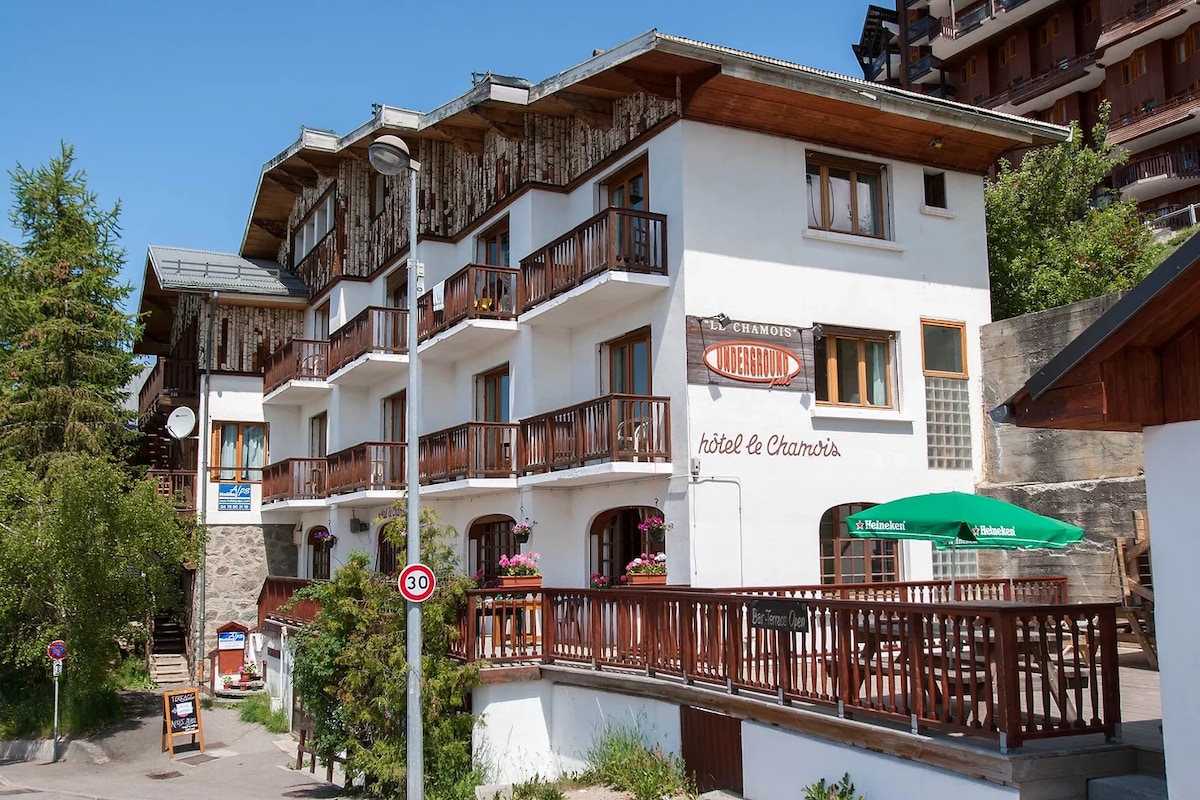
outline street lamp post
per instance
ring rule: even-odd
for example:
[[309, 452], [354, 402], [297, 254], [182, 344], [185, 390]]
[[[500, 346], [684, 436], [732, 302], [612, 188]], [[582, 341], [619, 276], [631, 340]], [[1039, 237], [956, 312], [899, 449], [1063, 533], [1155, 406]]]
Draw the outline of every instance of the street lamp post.
[[[384, 175], [393, 176], [407, 170], [409, 179], [409, 253], [407, 269], [408, 295], [407, 348], [409, 358], [406, 421], [407, 564], [420, 563], [419, 535], [420, 529], [419, 490], [419, 441], [421, 398], [420, 364], [417, 349], [417, 301], [423, 289], [423, 271], [416, 258], [418, 230], [417, 217], [417, 179], [421, 164], [410, 156], [409, 147], [401, 138], [393, 135], [382, 135], [369, 146], [369, 160], [376, 170]], [[407, 800], [424, 800], [423, 738], [421, 696], [422, 613], [421, 604], [409, 601], [406, 605], [407, 633], [406, 654], [407, 668]]]

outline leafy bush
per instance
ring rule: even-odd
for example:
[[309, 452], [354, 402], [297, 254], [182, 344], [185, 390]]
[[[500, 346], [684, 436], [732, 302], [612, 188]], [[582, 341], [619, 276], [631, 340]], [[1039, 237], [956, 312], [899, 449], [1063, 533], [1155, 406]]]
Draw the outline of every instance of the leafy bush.
[[564, 800], [565, 796], [563, 790], [557, 782], [547, 781], [536, 774], [530, 780], [514, 785], [512, 791], [512, 800]]
[[865, 796], [855, 794], [855, 786], [850, 780], [849, 774], [845, 773], [841, 779], [835, 783], [827, 785], [826, 780], [822, 779], [805, 787], [804, 800], [865, 800]]
[[584, 756], [587, 767], [579, 779], [584, 782], [600, 784], [622, 791], [631, 792], [636, 800], [658, 800], [664, 796], [682, 794], [694, 796], [696, 792], [694, 777], [689, 775], [681, 759], [674, 754], [664, 753], [659, 746], [649, 747], [637, 728], [609, 721]]
[[116, 672], [115, 679], [121, 689], [142, 689], [147, 690], [156, 688], [145, 662], [141, 657], [129, 656], [124, 659]]
[[245, 722], [261, 724], [265, 726], [268, 731], [274, 733], [287, 733], [290, 729], [290, 722], [286, 709], [282, 707], [272, 712], [270, 696], [263, 694], [256, 694], [248, 696], [242, 700], [239, 711], [240, 719]]

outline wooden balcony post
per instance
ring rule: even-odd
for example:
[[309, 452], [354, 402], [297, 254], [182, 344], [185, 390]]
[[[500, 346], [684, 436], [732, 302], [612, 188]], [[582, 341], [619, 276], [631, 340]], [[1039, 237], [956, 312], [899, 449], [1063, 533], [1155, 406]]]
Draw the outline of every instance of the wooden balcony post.
[[479, 644], [478, 640], [479, 630], [477, 614], [478, 605], [476, 595], [469, 592], [467, 596], [467, 609], [465, 653], [465, 657], [468, 663], [473, 662], [478, 659]]
[[1023, 727], [1021, 722], [1017, 634], [1015, 614], [1002, 610], [993, 618], [995, 626], [996, 665], [997, 721], [1001, 752], [1021, 746], [1023, 738]]
[[1116, 627], [1116, 608], [1111, 605], [1106, 605], [1099, 611], [1100, 659], [1099, 678], [1102, 682], [1102, 700], [1104, 707], [1103, 727], [1106, 740], [1111, 741], [1120, 736], [1121, 715], [1119, 681], [1119, 668]]
[[541, 594], [540, 612], [541, 616], [540, 627], [542, 643], [542, 663], [553, 664], [556, 649], [557, 619], [557, 602], [560, 598], [559, 595], [543, 590]]
[[600, 590], [594, 590], [588, 598], [590, 609], [589, 620], [588, 645], [591, 656], [592, 669], [599, 669], [599, 664], [604, 638], [601, 628], [602, 624], [602, 617], [600, 605]]

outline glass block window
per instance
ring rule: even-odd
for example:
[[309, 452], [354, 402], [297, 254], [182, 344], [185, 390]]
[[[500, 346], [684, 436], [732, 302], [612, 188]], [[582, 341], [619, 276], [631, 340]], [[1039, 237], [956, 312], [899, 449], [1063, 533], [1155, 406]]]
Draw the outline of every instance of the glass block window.
[[933, 552], [933, 576], [934, 580], [971, 579], [979, 577], [977, 550], [952, 550], [942, 551], [935, 548]]
[[925, 381], [928, 467], [936, 469], [972, 469], [971, 421], [968, 380], [926, 376]]

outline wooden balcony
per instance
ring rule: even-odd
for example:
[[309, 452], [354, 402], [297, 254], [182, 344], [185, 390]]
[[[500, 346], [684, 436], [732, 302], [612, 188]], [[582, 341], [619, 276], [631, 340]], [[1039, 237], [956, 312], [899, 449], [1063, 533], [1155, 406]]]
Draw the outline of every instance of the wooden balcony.
[[[1123, 145], [1136, 151], [1142, 151], [1161, 143], [1166, 143], [1189, 134], [1200, 132], [1200, 92], [1191, 92], [1161, 104], [1149, 103], [1134, 111], [1124, 113], [1110, 123], [1107, 141], [1111, 146]], [[1131, 144], [1136, 139], [1136, 145]]]
[[[456, 658], [495, 664], [562, 661], [665, 677], [781, 703], [802, 703], [840, 709], [853, 718], [996, 740], [1002, 749], [1017, 747], [1027, 740], [1101, 734], [1112, 739], [1121, 720], [1115, 605], [1101, 604], [909, 601], [861, 596], [843, 600], [845, 594], [871, 595], [869, 584], [844, 587], [778, 587], [756, 593], [678, 588], [561, 589], [543, 588], [514, 599], [511, 590], [471, 590], [451, 650]], [[766, 593], [793, 599], [795, 612], [807, 619], [807, 632], [770, 631], [750, 626], [752, 606]], [[914, 592], [938, 596], [940, 589]]]
[[442, 282], [441, 307], [435, 308], [433, 290], [424, 293], [418, 300], [418, 339], [422, 344], [434, 340], [422, 349], [422, 357], [434, 360], [452, 361], [496, 345], [500, 340], [516, 335], [519, 270], [512, 268], [471, 264]]
[[365, 442], [330, 455], [327, 459], [327, 490], [329, 496], [360, 492], [401, 490], [405, 488], [405, 449], [406, 443], [376, 442]]
[[315, 297], [332, 283], [334, 279], [342, 275], [344, 244], [345, 237], [343, 232], [342, 215], [338, 213], [336, 225], [294, 267], [294, 272], [309, 288], [310, 296]]
[[1037, 99], [1044, 106], [1050, 104], [1064, 96], [1100, 86], [1104, 79], [1104, 72], [1101, 68], [1092, 69], [1095, 63], [1095, 53], [1087, 53], [1071, 59], [1064, 59], [1030, 79], [1016, 84], [984, 100], [983, 106], [992, 109], [1007, 106], [1016, 107]]
[[1122, 199], [1143, 199], [1147, 197], [1158, 196], [1192, 185], [1200, 181], [1200, 158], [1195, 151], [1176, 151], [1138, 159], [1113, 171], [1113, 184], [1122, 192]]
[[367, 385], [395, 369], [397, 363], [407, 363], [407, 309], [371, 306], [367, 308], [329, 336], [329, 380], [347, 385]]
[[327, 496], [327, 460], [323, 458], [291, 458], [270, 464], [265, 467], [263, 473], [262, 500], [263, 504], [299, 500], [321, 500]]
[[514, 478], [517, 473], [517, 440], [519, 427], [516, 423], [470, 422], [420, 437], [419, 443], [421, 484], [426, 484], [478, 478]]
[[320, 602], [309, 599], [300, 600], [291, 610], [285, 611], [281, 610], [299, 590], [320, 582], [302, 578], [279, 576], [268, 576], [264, 581], [258, 597], [258, 629], [260, 630], [268, 617], [293, 624], [301, 624], [313, 621], [321, 608]]
[[671, 461], [669, 398], [613, 394], [525, 419], [520, 422], [522, 474], [539, 473], [607, 462], [638, 462]]
[[[664, 277], [667, 272], [666, 215], [610, 207], [522, 260], [519, 293], [521, 313], [525, 313], [556, 297], [579, 287], [590, 279], [605, 273], [637, 273]], [[595, 300], [604, 300], [598, 313], [605, 313], [619, 298], [589, 298], [589, 305], [596, 305]]]
[[[1102, 27], [1100, 36], [1095, 49], [1101, 50], [1177, 16], [1181, 14], [1181, 9], [1194, 4], [1194, 0], [1143, 0], [1139, 2], [1129, 4], [1130, 11], [1122, 16], [1106, 22]], [[1165, 38], [1155, 35], [1155, 39]]]
[[[329, 371], [330, 346], [328, 341], [301, 339], [292, 339], [271, 354], [265, 366], [264, 385], [264, 395], [270, 395], [280, 389], [284, 390], [271, 399], [277, 404], [284, 403], [298, 405], [315, 398], [313, 393], [320, 394], [328, 390], [325, 384]], [[289, 386], [298, 382], [309, 384], [309, 386]], [[320, 383], [320, 387], [310, 386], [314, 383]]]
[[198, 404], [200, 370], [196, 361], [160, 357], [139, 392], [139, 411], [142, 416], [164, 415], [175, 408], [186, 405], [194, 408]]
[[175, 509], [182, 514], [193, 514], [197, 511], [196, 496], [196, 472], [183, 470], [158, 470], [152, 469], [147, 472], [148, 476], [156, 480], [158, 493], [169, 500]]

